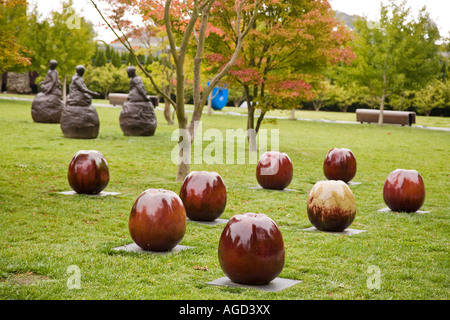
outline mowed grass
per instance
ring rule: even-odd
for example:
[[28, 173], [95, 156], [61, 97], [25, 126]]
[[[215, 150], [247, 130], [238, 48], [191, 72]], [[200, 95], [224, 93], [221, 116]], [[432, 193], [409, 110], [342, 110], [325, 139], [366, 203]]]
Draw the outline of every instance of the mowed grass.
[[[112, 249], [132, 242], [128, 229], [128, 217], [134, 201], [141, 192], [149, 188], [164, 188], [179, 193], [181, 183], [176, 181], [176, 167], [171, 160], [171, 153], [176, 143], [170, 139], [176, 127], [167, 125], [161, 112], [157, 111], [158, 127], [154, 137], [124, 137], [118, 122], [120, 109], [99, 107], [100, 133], [96, 140], [65, 139], [58, 124], [40, 124], [32, 122], [29, 102], [0, 100], [0, 267], [0, 299], [329, 299], [449, 299], [449, 209], [450, 179], [449, 158], [450, 133], [407, 127], [324, 123], [283, 120], [264, 122], [263, 129], [279, 129], [281, 151], [288, 153], [294, 165], [294, 178], [289, 188], [295, 191], [283, 192], [256, 189], [255, 164], [193, 164], [190, 169], [217, 171], [227, 184], [228, 200], [222, 219], [246, 212], [266, 213], [275, 221], [282, 231], [286, 250], [286, 262], [280, 277], [301, 280], [297, 285], [276, 293], [252, 289], [211, 286], [208, 282], [224, 276], [217, 258], [217, 247], [224, 225], [208, 226], [188, 221], [185, 236], [180, 244], [193, 247], [175, 254], [159, 255], [118, 252]], [[301, 230], [311, 226], [306, 214], [306, 203], [309, 191], [317, 181], [325, 179], [322, 168], [325, 155], [332, 147], [347, 147], [353, 151], [359, 165], [354, 181], [362, 184], [351, 186], [357, 202], [357, 215], [350, 228], [367, 231], [357, 235], [349, 236]], [[62, 195], [58, 192], [71, 190], [67, 180], [67, 169], [72, 156], [81, 149], [96, 149], [104, 154], [109, 164], [111, 179], [105, 191], [121, 192], [116, 196], [98, 197]], [[381, 213], [376, 210], [386, 207], [382, 195], [383, 184], [388, 174], [396, 168], [414, 169], [420, 172], [426, 184], [426, 198], [422, 209], [430, 213]], [[226, 129], [245, 129], [246, 117], [203, 115], [203, 130], [218, 129], [225, 135]], [[81, 289], [70, 289], [73, 273], [66, 272], [74, 264], [81, 271]], [[368, 271], [371, 266], [379, 267], [381, 281], [379, 290], [367, 285], [373, 275]], [[202, 146], [207, 147], [212, 142], [204, 141]]]

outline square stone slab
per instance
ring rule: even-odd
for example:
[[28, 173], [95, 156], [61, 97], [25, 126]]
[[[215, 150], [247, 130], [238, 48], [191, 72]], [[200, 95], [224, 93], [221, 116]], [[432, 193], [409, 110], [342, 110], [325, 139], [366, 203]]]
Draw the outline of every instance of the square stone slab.
[[301, 229], [304, 231], [313, 232], [324, 232], [334, 234], [345, 235], [349, 235], [349, 236], [357, 234], [364, 232], [366, 232], [366, 230], [360, 230], [352, 229], [348, 228], [343, 231], [340, 232], [324, 231], [319, 230], [313, 226], [305, 229]]
[[265, 285], [251, 285], [239, 284], [232, 281], [226, 276], [206, 283], [210, 285], [223, 286], [235, 287], [248, 288], [265, 291], [273, 292], [277, 292], [293, 286], [302, 281], [296, 280], [280, 278], [276, 278], [269, 283]]
[[192, 222], [201, 224], [208, 225], [212, 226], [220, 224], [226, 224], [228, 221], [228, 219], [221, 219], [219, 218], [212, 221], [200, 221], [192, 220], [188, 218], [185, 220], [188, 222]]
[[161, 251], [163, 252], [157, 251], [152, 251], [144, 250], [134, 243], [130, 244], [114, 248], [112, 249], [118, 251], [136, 252], [150, 254], [156, 254], [163, 255], [171, 253], [175, 253], [192, 248], [194, 248], [189, 246], [179, 245], [175, 246], [172, 250], [168, 251]]
[[59, 194], [70, 195], [82, 195], [94, 197], [100, 197], [112, 195], [117, 195], [121, 193], [117, 192], [110, 192], [102, 191], [98, 194], [79, 194], [76, 192], [72, 190], [70, 191], [59, 192]]
[[248, 188], [251, 188], [249, 189], [258, 190], [264, 190], [278, 192], [299, 192], [298, 190], [285, 188], [286, 189], [281, 190], [271, 189], [266, 189], [260, 186], [253, 186]]
[[[383, 208], [376, 211], [378, 212], [393, 212], [390, 208], [386, 207], [387, 208]], [[413, 213], [415, 213], [422, 214], [431, 212], [429, 211], [425, 211], [419, 210]]]

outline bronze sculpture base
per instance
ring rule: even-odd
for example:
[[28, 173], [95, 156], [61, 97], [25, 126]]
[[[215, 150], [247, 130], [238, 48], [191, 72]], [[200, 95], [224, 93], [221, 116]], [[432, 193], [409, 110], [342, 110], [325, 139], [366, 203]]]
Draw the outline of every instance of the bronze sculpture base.
[[46, 94], [41, 92], [36, 95], [32, 103], [31, 113], [33, 121], [39, 123], [59, 123], [62, 111], [64, 107], [64, 103], [60, 96], [52, 94]]
[[147, 101], [134, 102], [130, 101], [126, 101], [120, 114], [119, 120], [120, 126], [125, 136], [153, 136], [155, 132], [157, 126], [157, 122], [156, 115], [152, 106], [151, 102]]
[[61, 114], [60, 124], [62, 132], [66, 138], [87, 139], [93, 139], [97, 138], [99, 131], [99, 118], [96, 110], [92, 105], [88, 107], [82, 106], [66, 106], [63, 110]]

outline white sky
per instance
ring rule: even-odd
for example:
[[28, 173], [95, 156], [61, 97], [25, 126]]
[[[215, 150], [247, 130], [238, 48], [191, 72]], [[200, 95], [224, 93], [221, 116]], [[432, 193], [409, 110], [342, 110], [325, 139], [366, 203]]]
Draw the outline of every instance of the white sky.
[[[450, 36], [450, 0], [406, 0], [406, 5], [412, 9], [413, 16], [417, 16], [419, 10], [425, 6], [427, 11], [430, 15], [431, 19], [436, 23], [440, 31], [440, 35], [446, 37]], [[388, 4], [388, 0], [328, 0], [334, 10], [342, 11], [348, 14], [364, 16], [371, 20], [378, 20], [379, 16], [380, 3]], [[397, 3], [401, 3], [401, 0], [397, 0]]]
[[[116, 39], [116, 38], [112, 31], [102, 26], [103, 21], [98, 13], [92, 5], [89, 0], [73, 0], [73, 6], [76, 12], [87, 20], [93, 23], [95, 30], [98, 35], [97, 39], [102, 40], [108, 43]], [[38, 10], [45, 19], [51, 11], [59, 11], [59, 12], [63, 10], [62, 3], [65, 1], [61, 0], [28, 0], [29, 6], [30, 7], [37, 5]], [[96, 1], [98, 4], [100, 7], [100, 1]]]
[[[418, 10], [425, 6], [431, 17], [438, 26], [441, 36], [450, 36], [450, 0], [406, 0], [407, 6], [411, 7], [415, 16]], [[377, 20], [379, 16], [380, 2], [387, 4], [387, 0], [328, 0], [334, 10], [342, 11], [348, 14], [364, 16], [371, 20]], [[99, 15], [88, 0], [73, 0], [75, 9], [82, 16], [91, 21], [94, 25], [98, 34], [98, 39], [103, 40], [109, 43], [115, 39], [114, 33], [99, 25], [102, 21]], [[58, 10], [62, 10], [62, 0], [29, 0], [30, 5], [37, 4], [38, 10], [42, 13], [44, 17], [51, 11]]]

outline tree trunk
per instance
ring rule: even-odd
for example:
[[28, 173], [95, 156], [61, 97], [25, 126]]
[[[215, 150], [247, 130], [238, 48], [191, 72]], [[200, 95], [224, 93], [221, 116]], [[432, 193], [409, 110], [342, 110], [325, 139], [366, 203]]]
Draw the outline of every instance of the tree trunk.
[[256, 132], [254, 129], [254, 118], [255, 108], [252, 106], [250, 101], [250, 106], [247, 101], [248, 107], [248, 115], [247, 132], [252, 131], [254, 131], [255, 134], [248, 134], [249, 150], [249, 151], [253, 151], [252, 152], [257, 150], [256, 142]]
[[240, 98], [239, 98], [233, 101], [233, 103], [236, 108], [240, 107], [241, 103], [246, 100], [245, 96]]
[[295, 109], [291, 109], [290, 121], [291, 120], [295, 120]]
[[173, 125], [174, 124], [173, 117], [171, 111], [171, 106], [170, 102], [166, 99], [164, 99], [164, 116], [169, 125]]
[[[190, 145], [190, 140], [187, 144], [185, 140], [183, 144], [181, 144], [185, 136], [185, 132], [187, 128], [187, 124], [188, 120], [185, 113], [184, 98], [184, 82], [185, 78], [184, 71], [184, 64], [178, 64], [177, 67], [176, 101], [177, 108], [176, 113], [178, 122], [179, 134], [179, 146], [180, 150], [179, 153], [180, 161], [177, 168], [177, 181], [183, 181], [189, 172], [190, 163], [184, 159], [188, 156], [183, 152], [187, 152], [187, 148], [183, 148], [183, 146]], [[191, 135], [190, 139], [194, 138]], [[190, 154], [190, 147], [189, 152]]]
[[[166, 120], [169, 125], [173, 125], [174, 123], [174, 113], [171, 112], [171, 104], [169, 100], [169, 99], [164, 98], [164, 116]], [[166, 77], [169, 83], [166, 87], [164, 84], [161, 88], [161, 92], [162, 90], [166, 95], [170, 97], [172, 90], [173, 86], [171, 82], [172, 82], [172, 76], [167, 70], [166, 72]]]
[[212, 112], [212, 92], [208, 97], [208, 113], [207, 111], [208, 116], [211, 116]]
[[379, 115], [378, 126], [382, 126], [383, 125], [384, 117], [384, 108], [386, 96], [386, 76], [387, 75], [383, 74], [383, 86], [381, 99], [380, 104], [380, 111]]
[[378, 126], [382, 126], [383, 125], [384, 117], [384, 113], [385, 97], [385, 93], [383, 92], [381, 99], [380, 106], [380, 110], [378, 122]]
[[198, 122], [201, 121], [201, 111], [197, 111], [196, 113], [195, 109], [188, 127], [189, 134], [191, 135], [192, 142], [195, 136]]
[[264, 111], [263, 110], [258, 118], [255, 130], [257, 134], [259, 131], [259, 129], [261, 125], [264, 118], [266, 112]]
[[321, 100], [314, 100], [313, 102], [313, 106], [315, 110], [316, 111], [320, 111], [320, 109], [321, 109], [323, 105], [323, 101]]
[[[190, 171], [190, 163], [186, 161], [182, 161], [178, 164], [177, 171], [177, 176], [176, 180], [179, 181], [184, 181], [184, 180], [189, 173]], [[191, 148], [190, 149], [191, 145], [192, 144], [188, 143], [186, 145], [187, 148], [180, 148], [179, 155], [180, 159], [190, 158]]]
[[250, 90], [248, 86], [244, 86], [245, 90], [246, 99], [247, 107], [247, 131], [248, 135], [247, 135], [249, 146], [249, 151], [254, 153], [257, 149], [256, 142], [256, 131], [255, 134], [250, 134], [249, 131], [254, 131], [254, 117], [255, 109], [252, 103], [250, 95]]
[[64, 74], [63, 81], [63, 101], [65, 105], [66, 101], [66, 99], [67, 93], [66, 95], [67, 89], [67, 78]]

